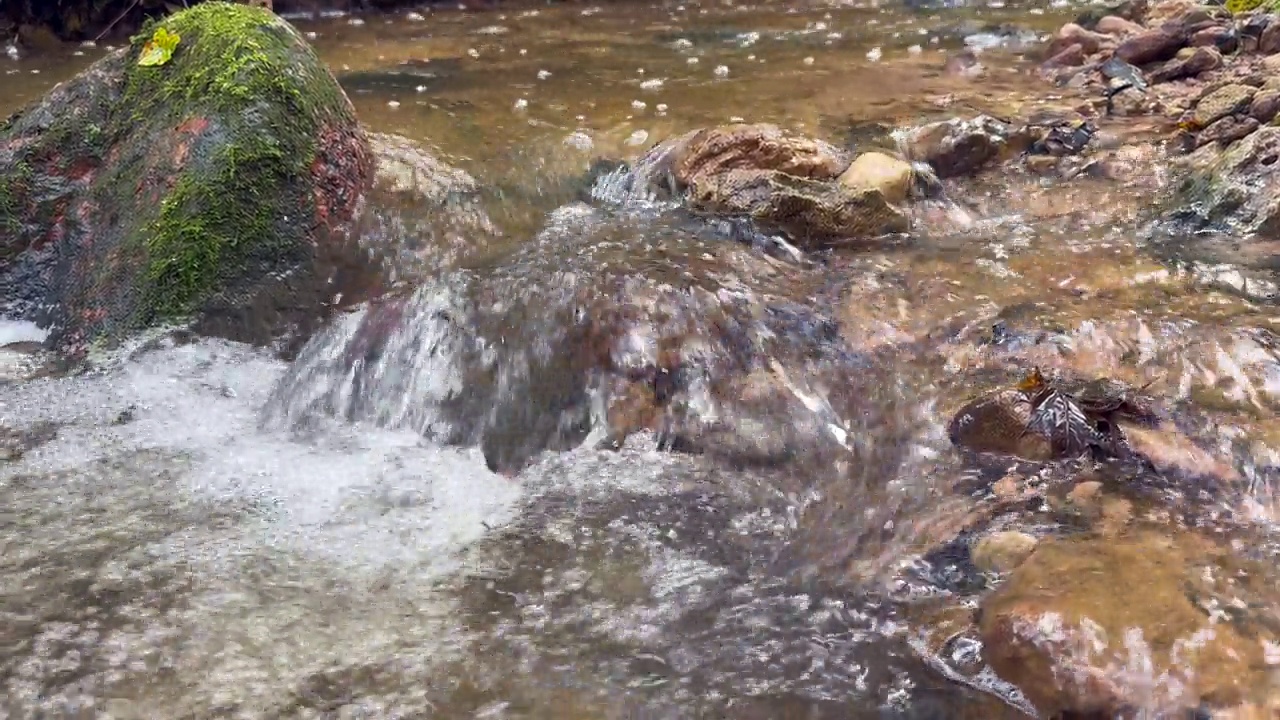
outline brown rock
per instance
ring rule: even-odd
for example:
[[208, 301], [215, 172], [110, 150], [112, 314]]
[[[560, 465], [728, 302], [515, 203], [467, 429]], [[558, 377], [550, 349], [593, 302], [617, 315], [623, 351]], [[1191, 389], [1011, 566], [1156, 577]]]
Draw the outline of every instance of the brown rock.
[[1255, 95], [1248, 110], [1250, 116], [1260, 123], [1269, 123], [1280, 111], [1280, 91], [1274, 90], [1268, 90], [1264, 89]]
[[838, 181], [841, 185], [854, 191], [873, 190], [879, 191], [888, 202], [898, 204], [906, 201], [911, 187], [914, 174], [912, 166], [903, 160], [878, 152], [867, 152], [857, 157], [846, 171], [839, 176]]
[[1193, 112], [1192, 123], [1195, 128], [1206, 128], [1213, 123], [1226, 116], [1244, 112], [1249, 107], [1252, 100], [1257, 92], [1256, 88], [1239, 84], [1229, 84], [1211, 92], [1198, 101]]
[[[1112, 717], [1125, 706], [1141, 708], [1153, 717], [1179, 717], [1206, 697], [1226, 706], [1243, 701], [1254, 688], [1265, 687], [1268, 668], [1263, 660], [1265, 643], [1276, 639], [1256, 621], [1219, 620], [1203, 609], [1228, 603], [1241, 608], [1272, 602], [1269, 573], [1260, 567], [1249, 566], [1263, 578], [1244, 587], [1224, 573], [1209, 570], [1223, 561], [1224, 550], [1195, 535], [1132, 530], [1124, 535], [1042, 540], [1028, 558], [983, 602], [979, 623], [985, 659], [1000, 676], [1018, 686], [1045, 717], [1066, 715]], [[1176, 677], [1186, 691], [1152, 693], [1151, 678]], [[1122, 508], [1112, 513], [1112, 524], [1127, 521]], [[1150, 667], [1134, 674], [1135, 663]]]
[[1090, 506], [1096, 502], [1101, 491], [1102, 483], [1096, 480], [1089, 480], [1079, 483], [1068, 493], [1067, 498], [1072, 503], [1082, 507]]
[[1152, 29], [1128, 38], [1117, 47], [1114, 55], [1124, 61], [1137, 66], [1170, 59], [1186, 44], [1186, 36], [1180, 30], [1160, 29]]
[[671, 169], [677, 182], [688, 185], [698, 176], [718, 175], [730, 170], [743, 169], [776, 171], [799, 177], [820, 180], [835, 179], [847, 168], [848, 161], [839, 150], [824, 142], [784, 131], [775, 125], [761, 124], [736, 124], [700, 130], [691, 135], [677, 154]]
[[1024, 166], [1028, 172], [1039, 175], [1050, 175], [1056, 173], [1059, 164], [1060, 158], [1050, 155], [1030, 155], [1024, 161]]
[[1178, 57], [1151, 71], [1147, 75], [1149, 82], [1156, 84], [1196, 76], [1219, 67], [1222, 63], [1222, 55], [1215, 47], [1196, 47], [1185, 49], [1179, 52]]
[[1121, 36], [1126, 36], [1138, 34], [1145, 29], [1139, 24], [1114, 15], [1109, 15], [1100, 19], [1095, 28], [1096, 32], [1106, 35]]
[[[1074, 44], [1067, 47], [1060, 52], [1046, 60], [1043, 65], [1047, 68], [1076, 67], [1085, 64], [1086, 55], [1084, 49], [1079, 44]], [[950, 61], [948, 61], [948, 68], [950, 65]]]
[[1088, 30], [1074, 23], [1066, 23], [1058, 32], [1050, 43], [1045, 56], [1053, 57], [1072, 45], [1079, 45], [1087, 56], [1097, 52], [1104, 47], [1112, 47], [1115, 43], [1109, 36], [1096, 32]]
[[1280, 74], [1280, 52], [1269, 54], [1262, 60], [1262, 64], [1265, 70], [1273, 74]]
[[1212, 47], [1226, 53], [1234, 52], [1238, 47], [1237, 34], [1230, 28], [1215, 25], [1192, 33], [1189, 39], [1189, 45], [1195, 47]]
[[1257, 52], [1266, 55], [1271, 55], [1280, 52], [1280, 23], [1272, 22], [1262, 33], [1259, 39]]
[[1280, 92], [1280, 77], [1273, 77], [1268, 79], [1267, 79], [1260, 89], [1261, 92], [1274, 91]]

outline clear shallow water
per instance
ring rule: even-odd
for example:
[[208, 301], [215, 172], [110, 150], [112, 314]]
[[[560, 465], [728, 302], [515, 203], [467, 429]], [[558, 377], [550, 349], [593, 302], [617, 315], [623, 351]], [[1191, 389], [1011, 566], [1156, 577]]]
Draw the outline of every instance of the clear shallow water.
[[[967, 17], [1053, 27], [1063, 16], [1023, 14], [1026, 8], [948, 12], [817, 6], [770, 8], [617, 6], [384, 18], [303, 22], [372, 128], [431, 142], [488, 188], [484, 206], [502, 233], [447, 248], [413, 311], [383, 329], [398, 346], [369, 356], [359, 385], [346, 358], [364, 315], [349, 316], [294, 369], [253, 349], [212, 341], [157, 344], [100, 360], [96, 374], [0, 385], [0, 425], [57, 433], [0, 468], [1, 677], [13, 717], [81, 710], [102, 717], [734, 717], [1026, 717], [1024, 701], [974, 660], [963, 637], [940, 650], [928, 634], [972, 598], [962, 586], [967, 570], [936, 550], [972, 517], [978, 472], [953, 456], [941, 425], [967, 394], [1003, 382], [1009, 356], [977, 340], [996, 319], [1053, 336], [1019, 361], [1061, 362], [1154, 385], [1161, 396], [1212, 408], [1207, 433], [1253, 482], [1247, 511], [1274, 521], [1277, 386], [1277, 312], [1162, 268], [1137, 242], [1137, 213], [1163, 178], [1116, 186], [1085, 181], [1062, 187], [1018, 175], [956, 193], [980, 223], [908, 248], [838, 257], [814, 266], [789, 266], [651, 212], [597, 221], [602, 201], [547, 214], [580, 196], [591, 158], [630, 159], [664, 135], [736, 117], [785, 123], [838, 141], [971, 106], [1000, 110], [1045, 93], [1015, 54], [988, 56], [989, 76], [978, 83], [944, 75], [936, 47], [959, 48], [962, 36], [942, 30]], [[640, 431], [617, 452], [597, 450], [600, 387], [574, 363], [573, 301], [584, 296], [592, 307], [639, 312], [617, 323], [637, 345], [718, 338], [701, 357], [708, 367], [733, 368], [733, 354], [716, 350], [740, 339], [775, 366], [693, 398], [691, 417], [727, 420], [706, 430], [712, 452], [690, 456], [656, 451], [657, 437]], [[521, 435], [522, 422], [485, 424], [498, 417], [550, 417], [565, 448], [491, 472], [481, 431]], [[31, 100], [93, 57], [92, 53], [22, 59], [0, 78], [0, 103]], [[403, 207], [387, 214], [379, 232], [432, 242]], [[804, 449], [799, 464], [740, 463], [742, 455], [768, 460], [790, 443]], [[459, 408], [440, 407], [451, 388], [483, 388]], [[480, 372], [500, 338], [507, 344], [493, 377]], [[839, 353], [823, 342], [828, 320], [841, 323]], [[28, 361], [7, 352], [0, 369]]]

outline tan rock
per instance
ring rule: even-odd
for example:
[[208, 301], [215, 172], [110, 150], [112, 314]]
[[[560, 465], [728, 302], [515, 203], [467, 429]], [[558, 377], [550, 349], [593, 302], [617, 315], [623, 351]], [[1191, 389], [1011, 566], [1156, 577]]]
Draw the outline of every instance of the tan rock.
[[1269, 54], [1262, 60], [1263, 68], [1268, 72], [1274, 74], [1280, 74], [1280, 52]]
[[877, 190], [891, 203], [899, 204], [906, 200], [910, 191], [914, 172], [909, 162], [878, 152], [867, 152], [857, 157], [845, 172], [838, 177], [838, 182], [845, 187], [855, 191], [868, 190]]
[[1089, 480], [1077, 484], [1067, 495], [1067, 499], [1073, 503], [1081, 507], [1091, 506], [1096, 502], [1101, 490], [1102, 483], [1095, 480]]
[[1249, 106], [1258, 89], [1246, 85], [1236, 84], [1229, 84], [1214, 91], [1205, 96], [1197, 103], [1192, 116], [1192, 122], [1196, 128], [1206, 128], [1223, 117], [1244, 112]]
[[1034, 550], [1039, 540], [1034, 536], [1020, 531], [1002, 531], [983, 536], [970, 549], [972, 559], [976, 567], [983, 571], [1003, 573], [1016, 569]]
[[1138, 34], [1145, 29], [1139, 24], [1114, 15], [1109, 15], [1100, 19], [1095, 29], [1098, 33], [1115, 36], [1126, 36]]

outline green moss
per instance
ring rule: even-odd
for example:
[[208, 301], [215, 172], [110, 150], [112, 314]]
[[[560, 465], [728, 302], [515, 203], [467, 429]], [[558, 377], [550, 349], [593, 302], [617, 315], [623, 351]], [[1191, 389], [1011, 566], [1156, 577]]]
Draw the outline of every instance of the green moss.
[[[210, 1], [148, 26], [132, 41], [126, 72], [123, 106], [130, 117], [116, 117], [118, 127], [140, 124], [175, 128], [190, 120], [217, 122], [225, 141], [208, 157], [193, 158], [202, 168], [184, 170], [142, 237], [148, 259], [146, 311], [155, 319], [188, 315], [228, 278], [241, 275], [252, 258], [261, 257], [266, 247], [300, 241], [302, 231], [279, 227], [278, 220], [306, 205], [309, 199], [289, 191], [290, 186], [302, 186], [316, 155], [315, 141], [325, 114], [348, 106], [336, 82], [292, 28], [264, 9]], [[160, 67], [140, 67], [135, 60], [157, 26], [182, 36], [172, 60]]]
[[1274, 11], [1280, 10], [1280, 0], [1227, 0], [1224, 4], [1226, 9], [1233, 14], [1238, 14], [1245, 13], [1260, 8], [1265, 8]]
[[[6, 237], [17, 237], [20, 230], [20, 212], [30, 191], [30, 186], [33, 175], [30, 165], [20, 160], [10, 173], [0, 174], [0, 232], [4, 232]], [[0, 258], [4, 258], [7, 252], [12, 249], [0, 245]]]

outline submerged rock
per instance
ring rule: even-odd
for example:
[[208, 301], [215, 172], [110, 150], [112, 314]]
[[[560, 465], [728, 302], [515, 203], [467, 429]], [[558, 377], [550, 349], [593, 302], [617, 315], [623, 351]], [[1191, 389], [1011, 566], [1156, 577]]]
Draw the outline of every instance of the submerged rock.
[[1035, 138], [1009, 123], [985, 115], [969, 119], [954, 119], [931, 123], [906, 131], [902, 141], [906, 155], [913, 160], [929, 163], [942, 178], [972, 174], [1001, 158], [1025, 150]]
[[203, 330], [235, 339], [266, 342], [288, 327], [305, 333], [336, 292], [329, 282], [334, 266], [359, 264], [346, 244], [345, 224], [355, 216], [375, 170], [369, 145], [350, 103], [326, 67], [291, 25], [262, 9], [211, 1], [172, 16], [155, 25], [181, 37], [170, 60], [158, 67], [137, 64], [150, 29], [0, 126], [0, 201], [5, 231], [0, 236], [0, 304], [5, 312], [52, 327], [50, 344], [73, 351], [98, 338], [114, 338], [148, 325], [195, 316]]
[[982, 601], [980, 623], [984, 657], [1001, 677], [1017, 684], [1044, 716], [1114, 716], [1134, 707], [1161, 716], [1180, 716], [1203, 705], [1225, 707], [1250, 699], [1251, 690], [1267, 687], [1270, 670], [1263, 654], [1277, 641], [1260, 609], [1273, 599], [1267, 597], [1268, 575], [1264, 568], [1228, 558], [1228, 551], [1194, 535], [1141, 530], [1120, 535], [1044, 540], [992, 595]]

